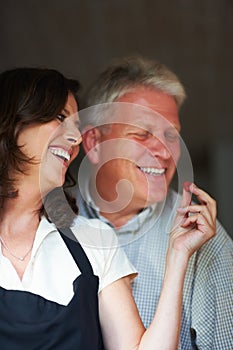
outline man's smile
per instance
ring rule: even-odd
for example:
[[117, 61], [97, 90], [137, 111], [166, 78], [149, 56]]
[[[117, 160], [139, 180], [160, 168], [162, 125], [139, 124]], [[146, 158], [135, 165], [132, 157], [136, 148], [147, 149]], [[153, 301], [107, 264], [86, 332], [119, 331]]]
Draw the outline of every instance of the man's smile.
[[164, 174], [165, 174], [166, 170], [165, 168], [148, 167], [138, 167], [142, 172], [147, 174], [156, 176], [160, 176]]

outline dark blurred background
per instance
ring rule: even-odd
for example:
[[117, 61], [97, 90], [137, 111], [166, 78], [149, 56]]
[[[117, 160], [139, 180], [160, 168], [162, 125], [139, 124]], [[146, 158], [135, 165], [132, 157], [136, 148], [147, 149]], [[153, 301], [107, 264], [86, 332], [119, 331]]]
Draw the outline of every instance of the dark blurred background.
[[233, 88], [233, 0], [81, 0], [9, 0], [0, 2], [0, 70], [21, 66], [45, 66], [60, 70], [65, 74], [79, 79], [85, 88], [96, 74], [114, 58], [132, 54], [139, 54], [160, 60], [177, 73], [186, 88], [188, 98], [181, 112], [182, 136], [189, 150], [193, 163], [196, 183], [204, 188], [218, 200], [218, 217], [233, 237], [233, 212], [232, 208], [233, 190]]

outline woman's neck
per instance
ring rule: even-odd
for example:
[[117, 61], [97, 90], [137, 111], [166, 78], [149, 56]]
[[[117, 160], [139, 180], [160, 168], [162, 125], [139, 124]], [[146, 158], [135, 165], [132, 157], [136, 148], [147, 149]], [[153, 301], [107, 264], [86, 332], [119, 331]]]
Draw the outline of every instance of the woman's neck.
[[42, 205], [42, 200], [40, 194], [41, 193], [37, 193], [29, 187], [26, 190], [19, 189], [17, 197], [13, 198], [9, 198], [5, 200], [2, 208], [0, 214], [0, 235], [3, 231], [6, 234], [12, 234], [15, 232], [24, 232], [26, 227], [37, 228], [40, 220], [40, 212]]

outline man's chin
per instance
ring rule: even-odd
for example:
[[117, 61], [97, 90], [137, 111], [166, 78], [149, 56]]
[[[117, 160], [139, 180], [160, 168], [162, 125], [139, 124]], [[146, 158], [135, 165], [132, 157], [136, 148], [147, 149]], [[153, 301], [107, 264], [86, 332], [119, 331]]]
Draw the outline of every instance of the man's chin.
[[166, 200], [167, 194], [167, 190], [163, 190], [165, 191], [161, 191], [152, 196], [149, 196], [147, 199], [147, 206], [149, 206], [153, 205], [157, 203], [164, 202]]

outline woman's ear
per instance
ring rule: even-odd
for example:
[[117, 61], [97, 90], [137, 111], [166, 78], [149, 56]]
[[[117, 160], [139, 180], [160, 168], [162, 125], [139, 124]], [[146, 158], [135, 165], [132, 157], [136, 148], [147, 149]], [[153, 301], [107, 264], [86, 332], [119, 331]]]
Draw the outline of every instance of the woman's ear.
[[96, 164], [99, 162], [99, 145], [101, 141], [101, 134], [99, 129], [95, 127], [88, 125], [82, 130], [82, 142], [83, 148], [89, 159], [91, 163]]

